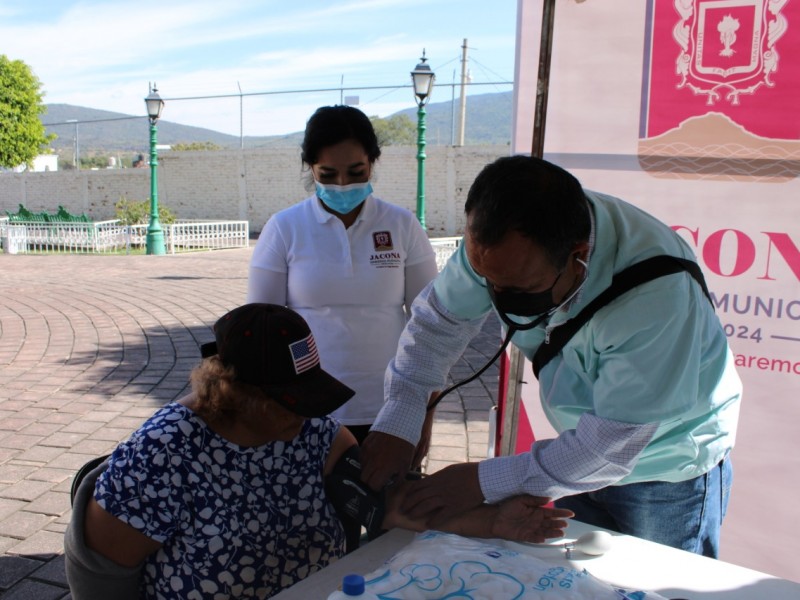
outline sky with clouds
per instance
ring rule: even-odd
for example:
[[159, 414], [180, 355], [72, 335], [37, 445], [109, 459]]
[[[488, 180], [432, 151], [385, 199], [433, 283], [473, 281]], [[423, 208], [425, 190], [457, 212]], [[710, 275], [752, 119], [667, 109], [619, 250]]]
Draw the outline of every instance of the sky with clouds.
[[[135, 115], [145, 115], [144, 101], [150, 82], [156, 82], [161, 96], [167, 101], [162, 119], [240, 135], [275, 135], [302, 130], [309, 115], [320, 105], [340, 103], [344, 96], [358, 96], [360, 108], [370, 115], [384, 116], [415, 105], [409, 76], [424, 48], [439, 83], [431, 99], [435, 102], [452, 100], [452, 83], [460, 81], [462, 42], [468, 40], [468, 63], [473, 84], [468, 94], [510, 91], [512, 86], [493, 83], [513, 80], [517, 0], [141, 0], [134, 2], [110, 2], [102, 0], [0, 0], [0, 53], [28, 64], [42, 83], [45, 103], [64, 103]], [[189, 100], [181, 99], [224, 95], [228, 98]], [[318, 93], [284, 93], [320, 89], [332, 90]], [[344, 87], [381, 89], [340, 90]]]

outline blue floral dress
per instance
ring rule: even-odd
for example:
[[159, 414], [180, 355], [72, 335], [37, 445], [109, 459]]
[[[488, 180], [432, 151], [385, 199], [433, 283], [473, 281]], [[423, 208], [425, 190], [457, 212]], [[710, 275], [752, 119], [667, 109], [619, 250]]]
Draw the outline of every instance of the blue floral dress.
[[249, 449], [228, 441], [208, 428], [204, 422], [188, 408], [174, 402], [161, 409], [111, 455], [109, 467], [98, 480], [94, 497], [103, 509], [164, 546], [145, 561], [141, 597], [148, 599], [193, 599], [266, 598], [317, 571], [343, 555], [344, 537], [342, 526], [324, 492], [323, 466], [339, 426], [332, 418], [306, 420], [300, 435], [289, 442], [274, 442]]

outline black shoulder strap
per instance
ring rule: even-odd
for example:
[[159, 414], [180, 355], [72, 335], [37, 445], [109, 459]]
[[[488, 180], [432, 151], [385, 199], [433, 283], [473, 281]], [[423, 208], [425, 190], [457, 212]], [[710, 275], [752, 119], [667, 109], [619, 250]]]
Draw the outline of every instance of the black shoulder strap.
[[695, 262], [681, 258], [665, 255], [659, 255], [634, 264], [614, 275], [610, 286], [589, 303], [578, 315], [553, 329], [548, 342], [540, 345], [532, 360], [534, 373], [538, 380], [540, 370], [558, 354], [571, 337], [601, 308], [619, 296], [639, 285], [666, 275], [686, 271], [698, 282], [709, 301], [713, 303], [700, 268]]

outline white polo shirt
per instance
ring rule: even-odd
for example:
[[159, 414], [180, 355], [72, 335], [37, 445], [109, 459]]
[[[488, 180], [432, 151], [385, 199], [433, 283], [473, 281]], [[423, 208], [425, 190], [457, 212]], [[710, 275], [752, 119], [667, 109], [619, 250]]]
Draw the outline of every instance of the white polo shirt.
[[[316, 340], [323, 368], [356, 391], [356, 395], [333, 415], [346, 425], [371, 424], [383, 404], [383, 384], [386, 367], [395, 354], [398, 340], [406, 322], [405, 306], [410, 305], [414, 298], [406, 298], [406, 269], [413, 267], [429, 274], [428, 281], [436, 274], [435, 255], [425, 232], [411, 212], [371, 196], [367, 198], [357, 220], [347, 230], [339, 219], [323, 209], [318, 199], [314, 196], [275, 214], [265, 225], [254, 250], [250, 268], [287, 274], [286, 305], [300, 314], [306, 319]], [[263, 299], [254, 297], [251, 289], [248, 301], [272, 301], [268, 290]], [[427, 281], [423, 281], [413, 293], [415, 295]]]

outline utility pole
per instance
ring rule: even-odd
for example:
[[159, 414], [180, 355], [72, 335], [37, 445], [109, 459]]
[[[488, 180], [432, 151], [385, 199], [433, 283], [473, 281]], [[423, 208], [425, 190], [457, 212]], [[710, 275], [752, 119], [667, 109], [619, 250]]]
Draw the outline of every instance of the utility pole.
[[243, 96], [241, 86], [237, 80], [237, 84], [239, 91], [240, 115], [240, 149], [244, 149], [243, 136]]
[[467, 39], [463, 39], [462, 52], [461, 86], [460, 91], [460, 114], [457, 146], [464, 146], [466, 112], [466, 99], [467, 67]]
[[74, 143], [74, 165], [76, 170], [80, 170], [79, 145], [79, 121], [76, 119], [69, 119], [65, 122], [75, 124]]
[[454, 68], [453, 72], [451, 90], [451, 103], [450, 110], [451, 114], [450, 137], [450, 145], [453, 146], [455, 145], [455, 137], [456, 133], [455, 122], [455, 82], [456, 72]]

